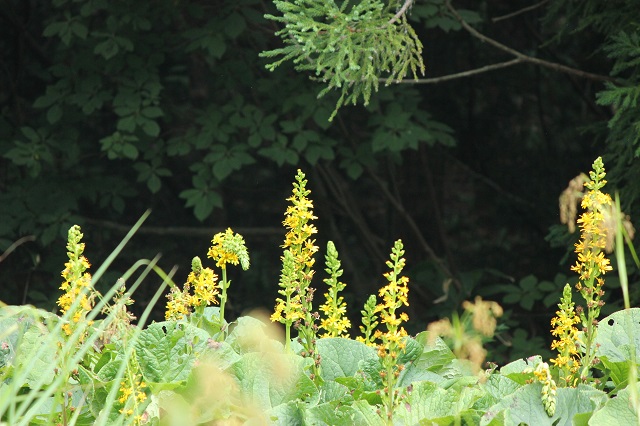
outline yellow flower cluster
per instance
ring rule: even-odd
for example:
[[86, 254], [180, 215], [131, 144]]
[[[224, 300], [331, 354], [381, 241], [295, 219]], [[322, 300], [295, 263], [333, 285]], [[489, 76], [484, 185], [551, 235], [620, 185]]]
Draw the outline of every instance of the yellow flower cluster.
[[497, 319], [503, 315], [503, 309], [497, 302], [491, 301], [484, 301], [480, 296], [476, 296], [474, 303], [467, 301], [463, 302], [462, 307], [468, 312], [472, 314], [472, 327], [484, 337], [489, 337], [493, 336], [497, 325]]
[[167, 296], [168, 300], [166, 306], [165, 318], [168, 320], [180, 320], [190, 313], [192, 308], [197, 308], [204, 307], [212, 303], [217, 304], [218, 287], [216, 286], [217, 276], [210, 268], [203, 268], [200, 258], [196, 256], [192, 261], [192, 271], [190, 272], [182, 290], [178, 288], [173, 287]]
[[[83, 255], [85, 244], [81, 242], [83, 235], [79, 226], [74, 224], [68, 231], [67, 253], [69, 261], [65, 263], [65, 268], [61, 274], [64, 279], [64, 281], [60, 287], [64, 292], [59, 298], [57, 302], [62, 315], [66, 315], [70, 317], [70, 321], [62, 325], [63, 332], [69, 337], [77, 327], [78, 324], [83, 322], [89, 312], [93, 309], [95, 297], [100, 294], [92, 287], [91, 280], [91, 276], [86, 270], [91, 266], [87, 258]], [[80, 341], [84, 340], [84, 336], [80, 336]]]
[[212, 245], [208, 252], [208, 257], [214, 260], [217, 266], [222, 269], [222, 279], [219, 284], [220, 292], [220, 301], [219, 322], [224, 329], [224, 323], [225, 307], [227, 299], [227, 290], [230, 285], [230, 280], [227, 279], [227, 273], [226, 264], [236, 265], [240, 263], [244, 271], [249, 268], [250, 261], [248, 251], [243, 237], [239, 234], [235, 234], [230, 227], [225, 232], [215, 234], [212, 240]]
[[548, 364], [542, 361], [536, 368], [533, 373], [536, 378], [543, 386], [541, 392], [541, 397], [545, 411], [550, 418], [555, 414], [557, 401], [557, 388], [556, 384], [552, 378], [551, 375]]
[[451, 319], [446, 318], [430, 323], [427, 328], [430, 340], [434, 341], [437, 336], [441, 336], [449, 343], [458, 359], [468, 360], [475, 372], [480, 372], [486, 356], [486, 351], [483, 347], [483, 339], [493, 337], [497, 324], [497, 320], [503, 313], [503, 308], [495, 301], [485, 301], [478, 295], [473, 302], [465, 301], [462, 305], [465, 310], [460, 317], [455, 311]]
[[579, 339], [579, 332], [576, 326], [581, 321], [575, 313], [574, 306], [572, 299], [571, 287], [566, 283], [561, 301], [558, 305], [559, 309], [556, 313], [557, 316], [551, 320], [552, 330], [552, 334], [555, 338], [551, 345], [551, 350], [558, 350], [558, 357], [549, 361], [559, 368], [560, 372], [559, 377], [568, 386], [575, 386], [578, 379], [575, 375], [578, 371], [580, 367], [580, 361], [578, 349]]
[[142, 414], [137, 414], [140, 410], [139, 405], [145, 402], [147, 398], [145, 390], [147, 386], [145, 382], [141, 380], [140, 374], [136, 374], [133, 380], [122, 380], [119, 391], [118, 403], [123, 406], [119, 410], [119, 412], [129, 417], [130, 417], [136, 414], [133, 420], [133, 425], [138, 425], [142, 423]]
[[249, 254], [243, 237], [239, 234], [235, 234], [231, 228], [227, 228], [225, 232], [215, 234], [212, 240], [212, 245], [208, 251], [207, 256], [215, 261], [218, 267], [225, 269], [227, 264], [237, 265], [240, 263], [243, 269], [246, 270], [249, 268]]

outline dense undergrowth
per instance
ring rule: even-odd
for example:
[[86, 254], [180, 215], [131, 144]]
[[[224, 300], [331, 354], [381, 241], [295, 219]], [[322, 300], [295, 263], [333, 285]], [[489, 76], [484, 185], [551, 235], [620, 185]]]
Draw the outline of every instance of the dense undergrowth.
[[[565, 285], [551, 329], [555, 357], [546, 361], [536, 354], [499, 366], [487, 361], [483, 344], [492, 338], [503, 310], [498, 303], [477, 297], [463, 304], [463, 311], [430, 324], [426, 330], [412, 337], [405, 330], [410, 282], [403, 272], [405, 263], [403, 241], [397, 240], [391, 249], [384, 286], [365, 302], [360, 327], [353, 327], [348, 317], [338, 251], [333, 243], [326, 245], [324, 281], [328, 289], [319, 305], [312, 282], [317, 279], [314, 213], [305, 175], [298, 170], [283, 224], [286, 228], [278, 296], [273, 313], [255, 312], [227, 323], [224, 309], [234, 290], [227, 276], [227, 267], [250, 268], [250, 255], [242, 236], [230, 230], [214, 235], [205, 262], [196, 256], [184, 284], [176, 285], [173, 272], [165, 273], [154, 260], [140, 260], [105, 294], [99, 294], [94, 286], [148, 214], [144, 215], [109, 258], [91, 276], [79, 226], [70, 228], [58, 315], [28, 306], [1, 306], [0, 311], [0, 418], [3, 425], [53, 424], [57, 425], [110, 424], [189, 425], [207, 424], [410, 425], [601, 425], [640, 424], [636, 360], [640, 338], [640, 309], [629, 307], [623, 247], [633, 234], [627, 219], [620, 212], [619, 203], [603, 192], [605, 172], [601, 159], [596, 160], [589, 175], [580, 177], [582, 186], [564, 196], [563, 220], [570, 226], [578, 225], [581, 237], [576, 246], [577, 261], [571, 269], [580, 276], [575, 288]], [[626, 309], [600, 319], [606, 274], [612, 270], [607, 254], [615, 249]], [[139, 319], [128, 311], [135, 291], [151, 273], [162, 278], [162, 283]], [[150, 311], [166, 292], [166, 321], [147, 323]], [[576, 222], [578, 200], [584, 210]]]

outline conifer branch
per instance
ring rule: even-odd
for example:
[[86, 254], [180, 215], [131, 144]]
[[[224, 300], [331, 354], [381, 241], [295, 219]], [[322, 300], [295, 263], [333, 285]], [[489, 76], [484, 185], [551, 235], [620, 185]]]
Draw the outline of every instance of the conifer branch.
[[521, 60], [527, 62], [557, 71], [596, 81], [602, 81], [617, 82], [617, 80], [611, 77], [603, 75], [591, 73], [567, 66], [526, 55], [495, 40], [481, 33], [467, 23], [452, 5], [450, 1], [446, 1], [446, 6], [451, 13], [466, 31], [476, 38], [512, 55]]
[[391, 25], [403, 16], [411, 5], [412, 5], [413, 1], [414, 0], [405, 0], [404, 4], [403, 5], [398, 11], [387, 23], [387, 25]]

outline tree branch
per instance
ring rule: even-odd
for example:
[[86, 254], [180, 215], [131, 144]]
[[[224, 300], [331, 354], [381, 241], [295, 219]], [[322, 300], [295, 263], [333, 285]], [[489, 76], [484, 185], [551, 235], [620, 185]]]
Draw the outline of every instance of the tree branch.
[[23, 244], [27, 242], [34, 241], [37, 239], [34, 235], [29, 235], [19, 239], [10, 245], [0, 256], [0, 262], [4, 261], [8, 255], [12, 253], [16, 248]]
[[[216, 232], [224, 232], [226, 228], [218, 227], [181, 227], [171, 226], [167, 227], [141, 226], [136, 233], [141, 234], [165, 236], [196, 237], [207, 237], [211, 238]], [[256, 237], [264, 237], [269, 238], [277, 236], [284, 237], [284, 229], [275, 227], [247, 227], [245, 228], [234, 228], [234, 231], [244, 236], [250, 235]], [[128, 232], [131, 228], [131, 226], [105, 220], [88, 218], [84, 218], [88, 224], [105, 228], [121, 232]]]
[[[470, 70], [438, 77], [418, 79], [409, 79], [397, 80], [396, 83], [415, 84], [434, 84], [456, 79], [470, 77], [474, 75], [483, 73], [511, 66], [525, 62], [525, 60], [521, 58], [518, 58], [507, 61], [488, 65]], [[381, 77], [380, 82], [385, 82], [388, 80]]]
[[465, 30], [478, 39], [491, 45], [523, 61], [527, 62], [561, 72], [596, 81], [604, 81], [617, 82], [619, 81], [611, 77], [587, 72], [560, 64], [529, 56], [507, 46], [481, 33], [469, 25], [459, 14], [455, 8], [451, 5], [450, 1], [446, 1], [446, 6], [452, 14]]
[[387, 25], [391, 25], [403, 16], [411, 5], [412, 5], [413, 1], [414, 0], [405, 0], [404, 4], [403, 5], [393, 17], [388, 21]]
[[549, 2], [549, 0], [544, 0], [532, 5], [523, 8], [508, 14], [501, 16], [493, 18], [492, 17], [492, 22], [497, 22], [503, 20], [509, 19], [524, 13], [534, 10], [543, 5]]
[[462, 284], [449, 267], [435, 252], [425, 239], [420, 228], [409, 213], [405, 208], [401, 200], [394, 196], [380, 177], [369, 167], [365, 165], [365, 169], [380, 189], [382, 193], [407, 223], [419, 243], [427, 254], [434, 262], [437, 268], [448, 278], [450, 278], [458, 290], [462, 290]]

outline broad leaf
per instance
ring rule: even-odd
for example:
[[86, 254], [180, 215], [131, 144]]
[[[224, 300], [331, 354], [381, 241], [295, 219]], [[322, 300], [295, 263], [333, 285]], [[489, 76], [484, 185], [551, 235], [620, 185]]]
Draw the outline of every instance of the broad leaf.
[[203, 353], [207, 347], [208, 333], [190, 324], [167, 321], [152, 324], [146, 329], [142, 331], [139, 338], [135, 344], [135, 350], [145, 381], [151, 384], [165, 384], [185, 381], [188, 377], [195, 362], [199, 355]]

